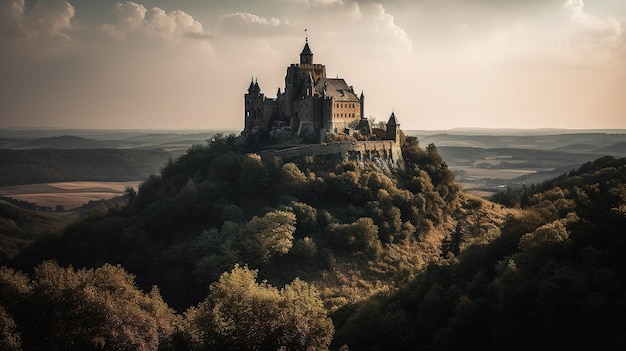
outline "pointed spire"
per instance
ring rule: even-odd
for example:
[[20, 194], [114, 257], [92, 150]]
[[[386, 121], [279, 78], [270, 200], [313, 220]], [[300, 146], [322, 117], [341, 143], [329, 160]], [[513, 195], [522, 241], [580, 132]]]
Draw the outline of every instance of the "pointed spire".
[[260, 87], [258, 83], [258, 79], [259, 78], [255, 79], [254, 89], [258, 92], [260, 92]]
[[251, 80], [251, 82], [248, 89], [248, 93], [252, 93], [254, 89], [254, 77], [252, 77]]
[[399, 131], [399, 125], [395, 116], [395, 112], [392, 112], [392, 113], [386, 125], [386, 139], [389, 140], [393, 140], [397, 142], [399, 141], [400, 134]]
[[392, 113], [389, 119], [388, 124], [389, 125], [395, 125], [393, 126], [397, 125], [397, 120], [395, 116], [395, 112], [392, 111]]
[[308, 41], [308, 33], [306, 29], [305, 30], [306, 36], [305, 41], [305, 45], [301, 53], [300, 54], [300, 64], [313, 64], [313, 54], [309, 46]]

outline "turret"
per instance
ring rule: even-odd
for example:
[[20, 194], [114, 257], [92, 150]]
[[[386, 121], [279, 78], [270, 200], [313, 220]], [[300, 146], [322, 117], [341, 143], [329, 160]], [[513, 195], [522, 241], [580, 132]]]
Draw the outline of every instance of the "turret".
[[301, 65], [306, 64], [313, 64], [313, 54], [308, 44], [308, 39], [307, 37], [305, 45], [301, 53], [300, 54], [300, 63]]
[[260, 94], [261, 90], [259, 85], [257, 80], [256, 82], [255, 80], [254, 89], [254, 93], [258, 94], [256, 95]]
[[396, 142], [399, 142], [400, 135], [399, 130], [400, 125], [397, 122], [394, 111], [392, 113], [386, 125], [386, 139], [388, 140], [392, 140]]
[[253, 79], [250, 84], [247, 92], [244, 96], [244, 107], [245, 121], [244, 132], [248, 133], [252, 132], [254, 125], [254, 121], [258, 119], [263, 117], [262, 106], [264, 99], [264, 94], [262, 94], [258, 82]]
[[261, 91], [261, 90], [257, 80], [256, 82], [254, 79], [254, 77], [251, 82], [247, 91], [249, 95], [260, 95]]
[[362, 91], [359, 98], [360, 106], [360, 115], [361, 119], [365, 119], [366, 117], [364, 111], [364, 96], [363, 91]]
[[254, 78], [252, 78], [248, 90], [247, 89], [248, 94], [252, 94], [254, 90]]

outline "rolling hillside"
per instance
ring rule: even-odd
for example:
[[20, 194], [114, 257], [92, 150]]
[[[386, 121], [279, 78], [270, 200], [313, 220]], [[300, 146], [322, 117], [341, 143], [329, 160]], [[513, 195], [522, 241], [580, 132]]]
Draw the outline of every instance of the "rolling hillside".
[[177, 155], [161, 150], [124, 149], [40, 149], [16, 150], [0, 149], [0, 186], [71, 181], [129, 181], [145, 179], [150, 175], [158, 173], [161, 168], [168, 160]]

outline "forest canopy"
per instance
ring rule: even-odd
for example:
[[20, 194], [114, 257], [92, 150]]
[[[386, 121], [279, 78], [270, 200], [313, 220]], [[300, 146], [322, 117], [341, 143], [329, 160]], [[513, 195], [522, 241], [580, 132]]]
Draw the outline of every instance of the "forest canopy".
[[[217, 135], [206, 145], [196, 145], [144, 181], [137, 192], [129, 188], [127, 205], [95, 207], [57, 236], [49, 236], [24, 249], [0, 270], [0, 330], [7, 350], [35, 350], [43, 344], [49, 349], [96, 349], [113, 345], [141, 350], [242, 349], [344, 349], [369, 350], [398, 349], [518, 348], [536, 346], [539, 340], [566, 345], [621, 347], [626, 337], [615, 322], [624, 311], [624, 241], [622, 232], [626, 210], [626, 160], [607, 157], [582, 166], [579, 170], [537, 186], [508, 190], [487, 201], [463, 192], [434, 145], [422, 148], [415, 137], [406, 137], [402, 143], [403, 167], [381, 167], [379, 163], [347, 161], [334, 155], [268, 159], [240, 150], [234, 135]], [[49, 324], [38, 315], [49, 315]]]

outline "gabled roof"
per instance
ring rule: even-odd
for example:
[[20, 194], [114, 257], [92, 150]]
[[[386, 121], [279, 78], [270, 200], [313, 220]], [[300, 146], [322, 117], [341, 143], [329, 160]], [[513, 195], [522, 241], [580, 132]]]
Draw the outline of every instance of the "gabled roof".
[[355, 102], [359, 102], [358, 98], [353, 91], [347, 84], [344, 79], [340, 78], [320, 78], [317, 83], [315, 87], [316, 92], [320, 94], [324, 91], [324, 86], [326, 82], [326, 96], [330, 96], [336, 101]]

